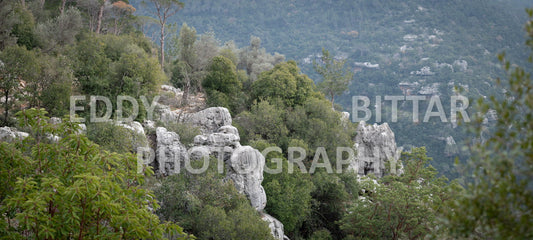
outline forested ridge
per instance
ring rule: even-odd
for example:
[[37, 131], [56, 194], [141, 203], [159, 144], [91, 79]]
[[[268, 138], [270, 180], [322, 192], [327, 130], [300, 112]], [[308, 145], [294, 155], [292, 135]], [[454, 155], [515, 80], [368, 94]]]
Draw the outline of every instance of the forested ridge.
[[[533, 140], [531, 136], [532, 100], [530, 71], [533, 42], [533, 9], [520, 16], [523, 1], [513, 1], [512, 7], [503, 8], [500, 1], [411, 1], [399, 3], [390, 1], [180, 1], [174, 0], [126, 1], [106, 0], [0, 0], [0, 213], [0, 239], [273, 239], [272, 228], [262, 219], [267, 212], [283, 224], [284, 234], [291, 239], [532, 239], [532, 192], [531, 188]], [[449, 123], [390, 123], [400, 144], [407, 146], [397, 166], [387, 165], [382, 178], [371, 174], [360, 176], [344, 166], [333, 173], [323, 166], [311, 171], [291, 171], [288, 149], [295, 146], [306, 151], [300, 162], [306, 170], [314, 169], [317, 156], [327, 157], [333, 167], [346, 158], [336, 148], [354, 146], [358, 124], [346, 120], [342, 110], [350, 111], [351, 95], [403, 95], [400, 82], [432, 87], [442, 96], [454, 94], [453, 86], [471, 99], [471, 121], [454, 126]], [[150, 109], [152, 99], [158, 99], [161, 108], [188, 114], [210, 107], [224, 107], [231, 115], [240, 143], [261, 151], [270, 147], [280, 149], [265, 156], [265, 167], [283, 166], [280, 173], [265, 173], [261, 183], [267, 199], [265, 208], [258, 211], [251, 206], [248, 198], [212, 164], [202, 175], [185, 172], [168, 176], [159, 173], [156, 165], [139, 165], [138, 146], [152, 147], [159, 130], [163, 128], [176, 135], [183, 146], [193, 146], [203, 129], [183, 122], [153, 121]], [[141, 133], [119, 121], [121, 116], [136, 113], [134, 104], [122, 105], [121, 96], [127, 96], [141, 104], [133, 120], [143, 123]], [[456, 137], [458, 150], [451, 151], [441, 138]], [[111, 122], [93, 122], [91, 112], [100, 117], [110, 114]], [[400, 116], [411, 118], [407, 113], [412, 105], [400, 105]], [[91, 101], [91, 95], [109, 99], [109, 106], [101, 101]], [[433, 74], [416, 74], [429, 66]], [[73, 106], [85, 109], [71, 116]], [[76, 117], [84, 120], [83, 125], [72, 120]], [[217, 163], [216, 157], [211, 155], [210, 162]], [[79, 98], [72, 106], [72, 96]]]
[[[355, 72], [353, 80], [346, 91], [335, 99], [339, 109], [352, 113], [352, 96], [368, 96], [374, 105], [376, 96], [404, 96], [401, 83], [415, 84], [411, 95], [422, 95], [418, 92], [427, 89], [440, 96], [448, 119], [450, 111], [450, 95], [454, 95], [454, 86], [464, 90], [461, 94], [473, 98], [494, 95], [502, 97], [502, 93], [493, 83], [495, 78], [505, 76], [497, 57], [499, 53], [506, 52], [506, 57], [521, 65], [527, 57], [527, 50], [524, 45], [523, 23], [528, 19], [523, 7], [529, 6], [527, 1], [409, 1], [400, 2], [384, 0], [374, 1], [266, 1], [262, 0], [250, 1], [226, 0], [217, 2], [201, 1], [183, 1], [187, 6], [181, 13], [169, 18], [179, 26], [183, 22], [195, 27], [199, 34], [213, 32], [221, 42], [232, 41], [239, 47], [249, 45], [250, 36], [261, 38], [261, 45], [269, 52], [277, 52], [298, 63], [301, 70], [317, 83], [322, 80], [313, 68], [312, 61], [320, 58], [322, 48], [328, 49], [334, 57], [347, 58], [346, 66]], [[457, 172], [453, 166], [456, 156], [464, 162], [470, 154], [459, 147], [457, 151], [447, 152], [446, 139], [452, 137], [459, 146], [465, 143], [464, 129], [443, 122], [415, 123], [411, 120], [413, 106], [409, 101], [400, 102], [398, 123], [391, 123], [391, 103], [383, 101], [383, 122], [388, 122], [396, 135], [398, 143], [406, 148], [414, 146], [428, 146], [428, 156], [433, 158], [437, 169], [448, 177], [458, 177]], [[153, 16], [150, 4], [142, 5], [140, 0], [131, 3], [140, 9], [135, 14]], [[379, 69], [361, 67], [355, 63], [379, 64]], [[158, 34], [157, 26], [147, 24], [147, 33]], [[429, 67], [432, 75], [415, 75], [424, 67]], [[420, 102], [420, 116], [426, 110], [427, 102]]]

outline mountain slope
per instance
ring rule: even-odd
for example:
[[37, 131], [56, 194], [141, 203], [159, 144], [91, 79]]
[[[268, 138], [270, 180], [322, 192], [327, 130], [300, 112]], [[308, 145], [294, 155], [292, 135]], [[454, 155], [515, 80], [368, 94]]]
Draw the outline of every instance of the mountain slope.
[[[450, 96], [454, 94], [453, 87], [458, 86], [464, 90], [463, 94], [472, 98], [492, 94], [501, 95], [501, 89], [494, 88], [494, 79], [503, 75], [496, 55], [504, 51], [510, 59], [526, 59], [523, 43], [525, 39], [521, 30], [527, 16], [522, 8], [526, 3], [522, 1], [458, 1], [417, 0], [402, 2], [387, 0], [374, 1], [352, 0], [333, 1], [329, 0], [302, 1], [298, 0], [232, 0], [210, 1], [202, 0], [192, 1], [184, 0], [186, 7], [170, 20], [179, 26], [184, 21], [202, 33], [213, 31], [222, 42], [233, 40], [240, 46], [247, 45], [251, 35], [260, 37], [262, 46], [270, 52], [278, 52], [298, 61], [302, 70], [318, 83], [321, 78], [313, 71], [311, 61], [316, 59], [322, 47], [328, 49], [338, 57], [348, 59], [346, 64], [356, 72], [349, 90], [338, 99], [338, 103], [347, 111], [352, 111], [352, 96], [368, 96], [374, 105], [375, 96], [404, 95], [399, 83], [414, 84], [411, 94], [416, 95], [427, 93], [440, 96], [448, 121], [450, 112]], [[461, 128], [432, 118], [428, 123], [412, 121], [412, 106], [410, 102], [400, 101], [398, 122], [389, 124], [396, 134], [398, 144], [406, 146], [428, 146], [428, 155], [436, 159], [434, 163], [439, 170], [449, 176], [454, 176], [453, 159], [458, 156], [463, 160], [468, 158], [468, 152], [453, 151], [457, 146], [445, 146], [450, 136], [460, 146], [468, 137]], [[153, 8], [150, 3], [142, 5], [140, 0], [129, 1], [138, 9], [137, 15], [151, 15]], [[391, 101], [382, 103], [384, 121], [391, 122]], [[422, 119], [428, 102], [421, 102], [420, 115]], [[364, 67], [363, 63], [380, 64], [378, 69]], [[428, 66], [431, 74], [416, 73]], [[157, 28], [153, 27], [148, 31], [157, 32]]]

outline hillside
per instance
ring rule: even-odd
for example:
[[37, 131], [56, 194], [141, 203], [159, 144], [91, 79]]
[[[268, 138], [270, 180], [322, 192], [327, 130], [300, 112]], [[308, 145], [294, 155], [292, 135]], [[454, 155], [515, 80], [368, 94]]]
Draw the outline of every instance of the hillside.
[[[247, 46], [251, 36], [257, 36], [268, 52], [278, 52], [298, 62], [300, 68], [316, 82], [322, 81], [312, 67], [312, 61], [317, 60], [322, 48], [328, 49], [339, 58], [347, 58], [347, 64], [356, 73], [348, 91], [338, 98], [337, 102], [345, 111], [352, 112], [352, 96], [367, 96], [375, 105], [375, 96], [404, 96], [400, 83], [407, 84], [412, 95], [429, 94], [440, 96], [449, 122], [450, 116], [450, 98], [456, 85], [463, 90], [462, 94], [473, 100], [481, 96], [495, 95], [501, 96], [502, 92], [494, 87], [494, 79], [504, 76], [497, 54], [504, 52], [508, 58], [521, 65], [527, 56], [523, 44], [525, 37], [521, 30], [526, 17], [523, 7], [527, 1], [388, 1], [305, 1], [283, 0], [274, 1], [258, 0], [253, 1], [224, 0], [215, 2], [207, 1], [184, 1], [186, 7], [170, 20], [179, 26], [184, 22], [196, 28], [199, 34], [213, 31], [220, 42], [233, 41], [239, 46]], [[400, 102], [398, 123], [391, 123], [390, 102], [382, 101], [383, 121], [389, 123], [396, 134], [398, 143], [407, 148], [414, 146], [426, 146], [439, 171], [449, 176], [456, 176], [453, 167], [455, 157], [465, 160], [468, 156], [467, 152], [458, 151], [446, 152], [446, 141], [450, 136], [460, 147], [466, 136], [463, 128], [442, 122], [416, 123], [411, 120], [412, 106], [410, 102]], [[152, 7], [150, 3], [143, 5], [140, 0], [131, 1], [139, 10], [136, 15], [151, 15]], [[419, 115], [423, 116], [428, 102], [421, 102]], [[424, 67], [429, 67], [430, 74], [415, 74]], [[366, 62], [378, 68], [370, 68], [363, 66]], [[151, 28], [149, 32], [157, 32], [157, 28]]]

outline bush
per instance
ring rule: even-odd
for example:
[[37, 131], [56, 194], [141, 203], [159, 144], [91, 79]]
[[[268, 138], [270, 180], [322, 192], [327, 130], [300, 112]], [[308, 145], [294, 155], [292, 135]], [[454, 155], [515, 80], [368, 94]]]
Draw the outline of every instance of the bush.
[[130, 152], [135, 153], [138, 147], [144, 147], [148, 146], [148, 142], [146, 136], [142, 134], [137, 133], [132, 130], [126, 128], [112, 123], [93, 123], [87, 125], [87, 137], [92, 141], [100, 145], [104, 149], [113, 152], [122, 153], [126, 153]]
[[[169, 176], [162, 181], [158, 188], [154, 190], [158, 200], [161, 201], [161, 208], [156, 212], [162, 219], [180, 223], [186, 231], [191, 232], [200, 239], [273, 239], [267, 224], [265, 221], [261, 220], [259, 213], [251, 206], [248, 199], [243, 195], [237, 192], [232, 182], [228, 182], [224, 181], [224, 175], [216, 172], [217, 159], [211, 158], [210, 166], [209, 170], [202, 174], [194, 174], [186, 173]], [[193, 162], [193, 167], [199, 168], [200, 162]]]

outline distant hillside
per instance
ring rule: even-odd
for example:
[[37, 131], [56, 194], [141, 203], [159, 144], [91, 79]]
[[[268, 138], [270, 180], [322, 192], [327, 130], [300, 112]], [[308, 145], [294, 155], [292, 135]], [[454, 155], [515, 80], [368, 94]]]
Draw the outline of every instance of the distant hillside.
[[[233, 40], [240, 46], [248, 45], [251, 35], [260, 37], [262, 46], [270, 52], [278, 52], [298, 61], [303, 71], [317, 82], [321, 80], [313, 70], [311, 62], [317, 57], [323, 47], [330, 50], [338, 57], [349, 59], [347, 64], [357, 72], [348, 92], [336, 100], [347, 112], [352, 110], [352, 96], [359, 95], [368, 96], [373, 102], [374, 96], [401, 95], [406, 93], [399, 87], [400, 83], [412, 86], [410, 94], [418, 95], [423, 93], [440, 95], [449, 120], [449, 96], [453, 94], [453, 86], [463, 87], [465, 96], [476, 98], [483, 95], [501, 94], [501, 89], [495, 89], [493, 79], [503, 76], [496, 55], [504, 51], [510, 59], [526, 59], [523, 43], [525, 39], [522, 29], [527, 16], [522, 8], [528, 4], [523, 0], [505, 1], [486, 1], [482, 0], [464, 1], [454, 0], [450, 1], [430, 0], [399, 1], [385, 0], [378, 1], [348, 0], [335, 1], [327, 0], [223, 0], [217, 1], [195, 0], [184, 0], [186, 7], [171, 20], [179, 26], [184, 22], [196, 28], [200, 34], [212, 30], [222, 42]], [[427, 146], [429, 155], [436, 160], [433, 164], [442, 172], [450, 176], [454, 176], [453, 163], [456, 156], [465, 159], [469, 156], [461, 150], [461, 143], [467, 137], [462, 128], [435, 121], [427, 123], [413, 123], [410, 116], [412, 107], [410, 103], [401, 103], [398, 123], [390, 123], [400, 146]], [[138, 9], [136, 15], [151, 15], [153, 6], [148, 2], [143, 6], [140, 0], [132, 0], [132, 4]], [[383, 121], [390, 121], [390, 101], [383, 104]], [[450, 136], [457, 142], [458, 151], [450, 151], [456, 147], [445, 145]], [[421, 119], [425, 111], [425, 103], [420, 104]], [[423, 67], [429, 67], [429, 74], [423, 74]], [[158, 31], [154, 26], [150, 31]]]

